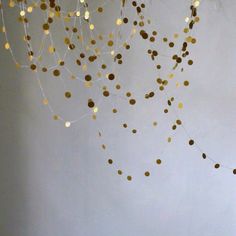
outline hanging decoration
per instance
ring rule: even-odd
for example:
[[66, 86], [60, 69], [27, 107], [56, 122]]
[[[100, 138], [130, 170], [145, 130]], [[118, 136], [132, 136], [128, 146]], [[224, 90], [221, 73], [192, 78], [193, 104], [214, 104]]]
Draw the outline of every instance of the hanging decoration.
[[[65, 2], [58, 0], [27, 0], [14, 0], [4, 1], [0, 0], [0, 5], [2, 24], [2, 29], [5, 39], [4, 48], [9, 51], [17, 68], [22, 68], [32, 71], [37, 81], [42, 96], [42, 104], [47, 107], [53, 119], [62, 123], [66, 128], [70, 128], [83, 119], [90, 117], [96, 122], [97, 116], [102, 116], [100, 110], [102, 105], [109, 109], [112, 116], [122, 117], [122, 122], [113, 123], [123, 132], [134, 137], [145, 133], [145, 126], [155, 129], [162, 125], [165, 130], [162, 141], [168, 144], [172, 142], [175, 133], [181, 126], [188, 138], [187, 144], [196, 147], [201, 154], [202, 158], [211, 161], [216, 169], [222, 167], [230, 170], [236, 175], [236, 169], [223, 165], [206, 154], [190, 135], [179, 115], [179, 111], [183, 109], [183, 102], [176, 100], [169, 89], [171, 86], [188, 88], [190, 81], [178, 81], [174, 80], [176, 73], [184, 73], [185, 66], [190, 66], [194, 64], [189, 46], [197, 43], [197, 39], [191, 35], [196, 24], [200, 22], [198, 11], [200, 0], [190, 0], [189, 14], [183, 20], [185, 25], [181, 32], [174, 33], [172, 37], [162, 36], [157, 27], [149, 17], [150, 1], [132, 1], [120, 0], [115, 3], [109, 0], [97, 1], [80, 0], [76, 0], [72, 10], [67, 9]], [[147, 88], [142, 85], [139, 91], [143, 96], [138, 96], [136, 91], [123, 91], [123, 84], [128, 82], [119, 73], [129, 62], [127, 56], [134, 46], [132, 42], [134, 38], [141, 40], [148, 49], [146, 51], [138, 50], [150, 63], [150, 69], [155, 69], [157, 76], [153, 80], [154, 87]], [[139, 100], [143, 99], [146, 104], [157, 102], [157, 97], [163, 101], [159, 105], [157, 117], [164, 116], [170, 118], [169, 113], [175, 114], [173, 120], [160, 125], [158, 120], [147, 120], [139, 128], [130, 122], [126, 121], [126, 109], [133, 110], [140, 106]], [[24, 63], [15, 55], [14, 46], [10, 40], [5, 14], [6, 10], [18, 12], [18, 16], [14, 16], [23, 30], [23, 41], [26, 50], [25, 54], [27, 59]], [[130, 181], [135, 177], [119, 166], [116, 153], [112, 153], [109, 147], [110, 137], [107, 141], [106, 128], [98, 128], [97, 136], [106, 159], [107, 165], [115, 166], [117, 175], [125, 175], [127, 180]], [[48, 87], [60, 86], [58, 90], [64, 99], [62, 103], [66, 106], [72, 101], [69, 106], [74, 108], [72, 104], [79, 95], [80, 109], [78, 118], [71, 118], [63, 115], [59, 105], [53, 99], [53, 93]], [[112, 31], [108, 32], [97, 24], [98, 19], [104, 20], [112, 14], [113, 19], [111, 23]], [[164, 163], [162, 157], [164, 152], [164, 148], [153, 158], [153, 165], [160, 166]], [[148, 169], [142, 170], [144, 177], [150, 177], [152, 172]], [[110, 4], [118, 4], [111, 14]], [[122, 100], [122, 107], [118, 104]], [[46, 86], [50, 82], [52, 86]], [[37, 21], [37, 28], [34, 27]], [[168, 64], [172, 66], [167, 68]]]

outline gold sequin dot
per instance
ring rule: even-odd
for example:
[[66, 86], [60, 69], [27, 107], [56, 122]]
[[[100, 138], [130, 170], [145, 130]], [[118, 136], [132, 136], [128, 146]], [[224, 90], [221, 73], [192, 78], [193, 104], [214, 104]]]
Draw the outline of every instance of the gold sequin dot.
[[37, 66], [35, 64], [31, 64], [30, 66], [31, 70], [36, 70]]
[[168, 143], [171, 143], [172, 139], [171, 137], [168, 137], [167, 140]]
[[92, 80], [92, 79], [91, 75], [85, 75], [85, 80], [88, 82]]
[[20, 12], [20, 16], [22, 16], [22, 17], [26, 15], [24, 14], [26, 14], [24, 10], [23, 10], [21, 11]]
[[122, 19], [118, 18], [116, 21], [116, 25], [120, 26], [122, 23], [123, 22]]
[[88, 102], [88, 106], [89, 108], [93, 108], [95, 105], [95, 104], [92, 99], [89, 99]]
[[127, 180], [130, 181], [132, 180], [132, 176], [127, 176]]
[[95, 107], [93, 110], [94, 113], [97, 113], [98, 111], [98, 107]]
[[48, 105], [49, 102], [48, 99], [44, 98], [46, 99], [43, 99], [43, 103], [44, 105]]
[[58, 115], [54, 115], [53, 118], [55, 120], [59, 120], [59, 116]]
[[109, 74], [108, 77], [109, 80], [114, 80], [115, 79], [115, 75], [113, 74]]
[[5, 45], [5, 49], [8, 49], [6, 50], [10, 49], [10, 45], [7, 41], [7, 43], [5, 43], [4, 47]]
[[95, 26], [92, 24], [89, 25], [90, 30], [94, 30]]
[[182, 123], [182, 121], [178, 119], [177, 121], [176, 119], [176, 124], [179, 125], [183, 124]]
[[218, 164], [214, 164], [216, 165], [214, 166], [216, 169], [220, 168], [220, 164], [216, 163]]
[[137, 132], [136, 128], [135, 130], [134, 128], [132, 131], [133, 134], [136, 134]]
[[194, 140], [190, 139], [189, 142], [190, 147], [191, 146], [194, 145]]
[[118, 84], [116, 86], [117, 91], [118, 90], [122, 87]]
[[71, 126], [71, 122], [67, 121], [65, 123], [65, 127], [68, 128]]
[[183, 85], [184, 83], [184, 86], [189, 86], [189, 81], [184, 81]]
[[103, 94], [103, 96], [108, 97], [110, 95], [109, 91], [104, 91]]
[[178, 108], [181, 109], [183, 108], [183, 103], [180, 102], [178, 105]]
[[67, 98], [71, 98], [72, 94], [71, 96], [71, 92], [67, 92], [69, 91], [65, 92], [65, 97]]
[[189, 60], [188, 63], [188, 65], [193, 65], [193, 61], [191, 60]]
[[193, 4], [196, 9], [200, 4], [200, 1], [198, 0], [194, 0], [194, 3]]
[[55, 76], [59, 76], [60, 75], [60, 71], [57, 69], [53, 71], [53, 75]]
[[159, 166], [162, 162], [161, 159], [157, 159], [156, 162]]
[[150, 172], [146, 171], [145, 174], [146, 177], [149, 177], [150, 176]]
[[135, 99], [130, 99], [129, 101], [130, 105], [135, 105], [136, 101]]

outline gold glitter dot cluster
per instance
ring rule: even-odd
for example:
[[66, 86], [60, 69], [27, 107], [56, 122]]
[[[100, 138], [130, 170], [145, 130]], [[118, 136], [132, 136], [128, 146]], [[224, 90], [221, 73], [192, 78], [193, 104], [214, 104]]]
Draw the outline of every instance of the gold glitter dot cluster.
[[[190, 85], [190, 80], [180, 81], [176, 78], [176, 72], [184, 72], [186, 66], [191, 66], [195, 63], [190, 53], [191, 45], [197, 44], [197, 40], [193, 35], [192, 31], [196, 24], [201, 21], [197, 11], [201, 0], [193, 0], [190, 7], [190, 14], [184, 19], [185, 25], [182, 32], [175, 33], [170, 37], [160, 35], [159, 30], [152, 24], [152, 20], [148, 18], [147, 9], [148, 1], [132, 1], [120, 0], [120, 7], [119, 12], [113, 21], [114, 30], [106, 34], [97, 31], [98, 26], [93, 19], [94, 14], [102, 17], [103, 13], [109, 10], [108, 3], [98, 5], [96, 9], [91, 9], [88, 0], [77, 0], [76, 10], [67, 11], [55, 0], [28, 1], [24, 0], [10, 0], [6, 3], [0, 0], [0, 8], [3, 21], [2, 32], [5, 37], [4, 48], [10, 52], [17, 68], [29, 68], [36, 76], [42, 96], [42, 104], [47, 106], [55, 121], [62, 121], [66, 128], [70, 127], [81, 119], [69, 120], [55, 112], [41, 82], [40, 75], [44, 74], [60, 82], [66, 77], [79, 82], [79, 87], [87, 91], [84, 103], [92, 120], [96, 120], [100, 109], [98, 100], [91, 91], [98, 91], [105, 103], [113, 102], [114, 96], [125, 100], [128, 108], [133, 109], [144, 103], [153, 102], [158, 95], [165, 99], [165, 103], [161, 104], [163, 108], [163, 113], [167, 118], [171, 111], [184, 109], [184, 104], [167, 91], [169, 86], [175, 84], [176, 88], [182, 87], [187, 89]], [[123, 80], [115, 71], [116, 66], [121, 70], [123, 65], [130, 62], [126, 59], [126, 54], [133, 49], [132, 40], [135, 36], [149, 48], [142, 54], [149, 59], [157, 74], [156, 78], [151, 78], [156, 85], [143, 93], [141, 99], [133, 90], [124, 91]], [[17, 9], [18, 14], [16, 18], [24, 31], [23, 41], [27, 49], [27, 61], [26, 65], [19, 63], [14, 54], [5, 24], [3, 11], [6, 7]], [[33, 48], [34, 36], [30, 34], [29, 29], [33, 15], [37, 10], [42, 14], [42, 21], [38, 29], [42, 37], [41, 44], [38, 51]], [[203, 159], [208, 159], [214, 163], [214, 168], [219, 169], [222, 165], [207, 156], [198, 146], [192, 138], [188, 137], [188, 146], [195, 146], [201, 153]], [[127, 122], [117, 125], [123, 130], [129, 130], [134, 137], [139, 134], [139, 128]], [[177, 113], [169, 128], [171, 133], [176, 132], [180, 126], [184, 125]], [[62, 22], [62, 36], [55, 40], [53, 33], [58, 22]], [[65, 87], [63, 95], [67, 102], [71, 100], [77, 95]], [[165, 68], [166, 63], [163, 57], [162, 47], [168, 50], [170, 55], [166, 56], [172, 64], [171, 68]], [[113, 115], [121, 115], [125, 118], [125, 107], [119, 109], [115, 106], [111, 111]], [[133, 176], [118, 168], [117, 175], [126, 175], [126, 180], [131, 181]], [[118, 162], [110, 157], [106, 161], [111, 166]], [[151, 176], [151, 171], [145, 169], [143, 173], [145, 177]], [[157, 121], [148, 121], [156, 129], [159, 125]], [[173, 139], [171, 135], [164, 139], [170, 144]], [[121, 37], [124, 29], [130, 33], [126, 37]], [[107, 146], [104, 141], [101, 146], [103, 150], [107, 151]], [[52, 64], [46, 63], [49, 57], [54, 59]], [[63, 47], [58, 47], [55, 41], [61, 41]], [[155, 164], [160, 165], [163, 161], [158, 158]], [[99, 132], [100, 139], [104, 131]], [[236, 169], [231, 170], [236, 174]], [[134, 14], [130, 14], [131, 8]], [[59, 53], [63, 49], [65, 53]], [[177, 45], [181, 45], [180, 49]]]

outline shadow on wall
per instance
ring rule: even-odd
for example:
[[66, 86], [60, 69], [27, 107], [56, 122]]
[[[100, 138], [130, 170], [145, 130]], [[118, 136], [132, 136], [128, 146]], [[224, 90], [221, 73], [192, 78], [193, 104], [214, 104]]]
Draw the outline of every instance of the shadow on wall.
[[[74, 191], [71, 185], [78, 186], [79, 173], [83, 177], [83, 169], [80, 173], [77, 167], [81, 160], [83, 166], [89, 166], [88, 159], [83, 157], [88, 157], [87, 149], [78, 153], [77, 150], [79, 141], [83, 141], [85, 146], [89, 141], [89, 132], [78, 136], [78, 143], [74, 138], [72, 149], [67, 149], [63, 148], [66, 142], [71, 145], [70, 140], [65, 138], [63, 134], [71, 136], [66, 130], [56, 122], [58, 135], [50, 131], [47, 125], [39, 116], [41, 107], [44, 119], [48, 111], [44, 110], [39, 102], [41, 98], [38, 86], [35, 78], [31, 71], [24, 69], [17, 69], [11, 57], [10, 52], [4, 49], [5, 39], [3, 34], [0, 34], [0, 148], [0, 235], [19, 236], [53, 235], [52, 231], [58, 231], [60, 235], [64, 235], [60, 229], [66, 230], [68, 223], [70, 226], [72, 219], [77, 222], [72, 226], [77, 226], [78, 212], [86, 212], [86, 205], [88, 201], [83, 189], [78, 188], [78, 192]], [[5, 21], [9, 38], [9, 42], [19, 62], [23, 62], [27, 63], [25, 47], [21, 46], [20, 40], [23, 36], [22, 28], [16, 23], [16, 18], [17, 14], [13, 9], [9, 10], [3, 2], [3, 6], [7, 9], [5, 16]], [[59, 213], [60, 211], [69, 212], [70, 219], [61, 220]], [[76, 202], [79, 196], [82, 203], [78, 203], [76, 208], [72, 203], [71, 196], [77, 196]], [[77, 138], [77, 128], [72, 135]], [[56, 192], [60, 193], [56, 200], [55, 201]], [[66, 175], [59, 175], [60, 171]], [[74, 217], [70, 217], [73, 211]], [[85, 179], [88, 173], [85, 172]], [[54, 122], [49, 119], [49, 123]], [[77, 166], [73, 170], [72, 166]], [[50, 147], [47, 145], [50, 141]], [[85, 183], [88, 181], [83, 179]]]
[[[24, 148], [22, 142], [24, 133], [22, 131], [21, 124], [24, 114], [21, 113], [21, 108], [24, 104], [22, 102], [21, 81], [19, 78], [22, 72], [16, 68], [9, 52], [5, 50], [1, 46], [0, 65], [1, 72], [0, 73], [0, 235], [16, 235], [23, 236], [27, 230], [26, 228], [28, 220], [27, 201], [27, 162]], [[0, 34], [0, 46], [5, 44], [5, 40], [4, 35]], [[18, 29], [14, 29], [14, 34], [18, 34]]]

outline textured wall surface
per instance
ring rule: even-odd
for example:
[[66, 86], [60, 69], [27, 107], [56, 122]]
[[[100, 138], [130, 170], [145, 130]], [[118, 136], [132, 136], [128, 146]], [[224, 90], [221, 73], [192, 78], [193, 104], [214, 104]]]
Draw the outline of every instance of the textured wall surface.
[[[130, 90], [134, 91], [138, 104], [137, 108], [133, 109], [118, 96], [114, 96], [113, 103], [101, 98], [97, 121], [92, 121], [89, 115], [67, 130], [62, 123], [53, 121], [49, 112], [42, 104], [42, 100], [34, 73], [26, 69], [19, 70], [14, 66], [9, 53], [1, 46], [0, 55], [0, 236], [121, 236], [177, 236], [209, 236], [236, 235], [236, 179], [231, 170], [221, 168], [216, 170], [211, 162], [203, 159], [197, 150], [187, 145], [188, 139], [180, 127], [176, 133], [171, 144], [165, 143], [166, 126], [171, 124], [171, 118], [163, 115], [157, 117], [161, 111], [158, 105], [163, 99], [159, 96], [150, 104], [141, 99], [144, 90], [154, 86], [152, 79], [156, 75], [151, 62], [146, 56], [147, 45], [135, 36], [132, 48], [129, 53], [122, 54], [125, 58], [123, 67], [115, 69], [126, 92]], [[194, 61], [194, 65], [185, 69], [184, 73], [176, 73], [176, 81], [190, 80], [189, 89], [173, 88], [169, 92], [175, 96], [176, 100], [184, 103], [184, 109], [179, 113], [189, 133], [209, 155], [220, 163], [236, 168], [235, 148], [236, 132], [236, 85], [235, 52], [236, 36], [236, 2], [232, 0], [203, 0], [198, 13], [201, 20], [192, 33], [197, 39], [197, 44], [191, 47], [191, 57]], [[162, 36], [172, 37], [174, 33], [183, 30], [184, 20], [189, 11], [189, 1], [163, 0], [146, 1], [149, 17]], [[72, 119], [89, 111], [80, 110], [80, 101], [85, 102], [86, 92], [78, 89], [79, 99], [66, 104], [59, 95], [64, 87], [49, 82], [45, 78], [44, 85], [56, 110]], [[17, 35], [21, 35], [23, 30], [16, 26], [14, 14], [7, 13], [6, 20], [12, 45], [18, 43]], [[107, 164], [107, 156], [101, 150], [97, 132], [102, 130], [110, 148], [114, 162], [113, 167]], [[112, 31], [108, 21], [117, 13], [116, 0], [109, 2], [111, 14], [107, 14], [106, 18], [97, 23], [102, 31]], [[125, 121], [139, 130], [135, 137], [118, 126]], [[13, 47], [18, 58], [25, 59], [25, 48], [18, 45]], [[67, 80], [66, 85], [75, 93], [78, 84]], [[149, 125], [155, 118], [161, 125], [155, 129]], [[120, 113], [115, 117], [110, 111], [115, 104]], [[124, 176], [117, 176], [116, 171], [119, 166], [124, 172]], [[143, 177], [144, 170], [149, 170], [151, 174], [150, 178]], [[158, 157], [162, 159], [162, 166], [155, 165], [155, 161]], [[127, 182], [125, 175], [133, 175], [133, 181]], [[95, 90], [91, 92], [100, 99], [99, 93]], [[32, 29], [32, 36], [38, 29], [35, 25]], [[163, 46], [163, 52], [168, 54], [170, 50]], [[5, 42], [2, 33], [0, 39], [1, 45]]]

